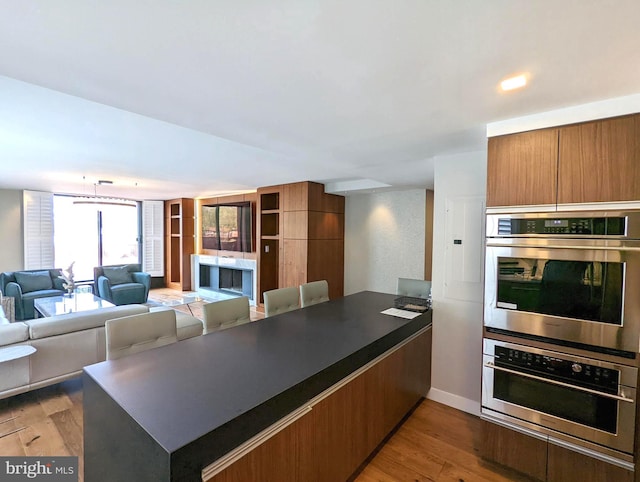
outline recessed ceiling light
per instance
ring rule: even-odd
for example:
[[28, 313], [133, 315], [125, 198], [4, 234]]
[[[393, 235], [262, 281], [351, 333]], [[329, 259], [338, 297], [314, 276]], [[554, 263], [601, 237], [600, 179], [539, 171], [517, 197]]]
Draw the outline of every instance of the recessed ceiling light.
[[527, 77], [524, 73], [516, 76], [508, 78], [504, 80], [500, 83], [501, 88], [503, 91], [507, 91], [517, 89], [523, 87], [527, 84]]

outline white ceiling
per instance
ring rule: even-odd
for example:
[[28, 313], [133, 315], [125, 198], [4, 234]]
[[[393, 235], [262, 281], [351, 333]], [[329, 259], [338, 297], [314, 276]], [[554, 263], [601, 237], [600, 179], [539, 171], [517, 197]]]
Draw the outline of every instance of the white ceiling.
[[[433, 187], [433, 156], [484, 149], [486, 123], [640, 92], [640, 1], [636, 0], [216, 0], [111, 0], [102, 2], [82, 0], [0, 0], [0, 188], [34, 189], [87, 194], [98, 179], [114, 180], [114, 186], [98, 186], [98, 194], [151, 199], [212, 195], [307, 179], [356, 186]], [[500, 79], [517, 72], [530, 72], [530, 87], [507, 95], [496, 90]]]

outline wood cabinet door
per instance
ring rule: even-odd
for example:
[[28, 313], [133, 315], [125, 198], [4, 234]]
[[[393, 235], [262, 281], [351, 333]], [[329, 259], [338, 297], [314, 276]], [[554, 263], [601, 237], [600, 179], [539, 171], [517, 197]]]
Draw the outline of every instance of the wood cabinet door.
[[538, 439], [495, 424], [481, 419], [481, 435], [480, 454], [482, 458], [505, 466], [541, 481], [546, 480], [547, 460], [547, 441]]
[[625, 469], [605, 462], [558, 446], [549, 442], [548, 449], [548, 463], [547, 482], [563, 482], [573, 480], [583, 482], [599, 482], [603, 481], [634, 482], [634, 472]]
[[640, 114], [626, 116], [584, 123], [560, 128], [559, 135], [558, 203], [604, 202], [640, 200]]
[[487, 207], [500, 206], [555, 204], [557, 187], [558, 133], [558, 129], [545, 129], [490, 138], [488, 142], [487, 193]]

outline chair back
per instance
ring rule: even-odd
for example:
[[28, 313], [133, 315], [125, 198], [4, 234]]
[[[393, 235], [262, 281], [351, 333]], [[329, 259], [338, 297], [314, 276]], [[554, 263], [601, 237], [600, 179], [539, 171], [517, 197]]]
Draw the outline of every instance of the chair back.
[[7, 290], [7, 284], [11, 282], [17, 283], [15, 273], [39, 273], [44, 271], [48, 271], [52, 281], [52, 289], [64, 290], [63, 285], [62, 287], [63, 281], [59, 277], [62, 273], [61, 269], [56, 268], [52, 269], [23, 270], [8, 272], [4, 272], [0, 273], [0, 289], [6, 296]]
[[428, 299], [431, 288], [431, 281], [403, 278], [398, 278], [396, 295]]
[[160, 311], [138, 314], [109, 320], [105, 322], [106, 345], [106, 360], [112, 360], [150, 349], [167, 345], [177, 341], [177, 332], [175, 310], [164, 310]]
[[325, 280], [321, 280], [300, 285], [300, 300], [302, 308], [324, 302], [329, 301], [328, 288], [328, 282]]
[[104, 276], [104, 268], [122, 268], [129, 273], [142, 272], [142, 265], [139, 263], [132, 263], [130, 264], [110, 265], [106, 265], [94, 267], [94, 287], [98, 287], [98, 279], [100, 276]]
[[225, 300], [203, 304], [204, 334], [222, 330], [250, 322], [250, 317], [249, 298], [245, 296]]
[[268, 317], [295, 310], [300, 308], [299, 299], [299, 289], [295, 287], [289, 287], [265, 291], [264, 294], [265, 317]]

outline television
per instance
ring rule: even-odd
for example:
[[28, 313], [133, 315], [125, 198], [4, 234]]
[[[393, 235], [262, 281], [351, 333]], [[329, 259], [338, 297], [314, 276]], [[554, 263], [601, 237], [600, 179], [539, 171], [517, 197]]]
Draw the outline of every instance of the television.
[[203, 205], [201, 210], [202, 222], [202, 245], [203, 249], [249, 252], [253, 252], [252, 233], [253, 218], [251, 202], [234, 203], [210, 205]]

